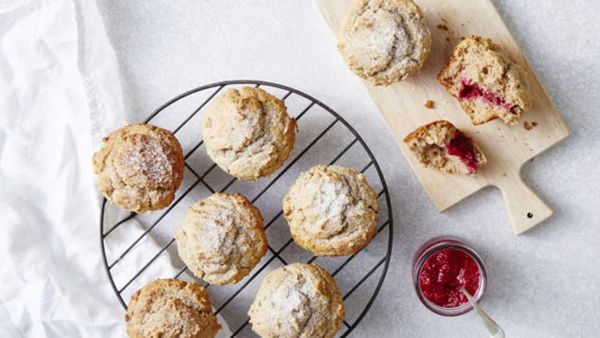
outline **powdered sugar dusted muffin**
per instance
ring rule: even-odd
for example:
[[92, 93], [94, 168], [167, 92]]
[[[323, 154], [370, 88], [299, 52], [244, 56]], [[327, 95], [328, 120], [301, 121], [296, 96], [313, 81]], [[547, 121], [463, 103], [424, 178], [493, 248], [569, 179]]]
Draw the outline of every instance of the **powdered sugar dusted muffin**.
[[316, 255], [327, 256], [341, 256], [355, 253], [365, 247], [376, 233], [376, 224], [379, 205], [376, 193], [368, 184], [364, 175], [354, 169], [336, 165], [327, 166], [319, 165], [301, 174], [284, 198], [283, 203], [284, 216], [289, 224], [293, 239], [300, 246]]
[[517, 124], [521, 114], [530, 107], [530, 98], [527, 88], [526, 77], [523, 69], [511, 59], [509, 55], [491, 40], [475, 36], [463, 39], [458, 45], [454, 47], [452, 55], [446, 67], [440, 72], [438, 79], [459, 102], [471, 119], [473, 124], [477, 125], [485, 123], [496, 118], [501, 118], [505, 123], [513, 125]]
[[405, 138], [404, 142], [416, 156], [420, 163], [426, 167], [436, 169], [446, 173], [467, 175], [475, 173], [480, 167], [486, 163], [486, 158], [471, 138], [468, 137], [448, 121], [440, 120], [420, 127]]
[[342, 25], [339, 35], [338, 48], [350, 68], [359, 76], [370, 81], [376, 85], [387, 85], [402, 80], [421, 69], [430, 52], [432, 42], [431, 33], [418, 6], [411, 0], [355, 0]]
[[263, 227], [263, 219], [258, 209], [251, 204], [242, 194], [216, 193], [190, 206], [180, 227], [176, 230], [175, 237], [180, 257], [192, 273], [210, 283], [220, 285], [238, 282], [252, 270], [264, 255], [267, 249], [267, 241]]
[[208, 155], [222, 169], [232, 175], [241, 179], [255, 179], [269, 175], [279, 168], [288, 157], [294, 145], [296, 132], [296, 123], [288, 114], [284, 102], [259, 88], [247, 87], [239, 89], [229, 89], [214, 99], [209, 106], [204, 117], [203, 130], [203, 135]]
[[184, 159], [181, 147], [174, 135], [169, 131], [155, 126], [144, 124], [132, 124], [115, 131], [103, 139], [104, 143], [101, 149], [96, 152], [93, 157], [94, 170], [97, 175], [97, 187], [109, 201], [125, 209], [137, 212], [157, 210], [166, 207], [173, 201], [176, 191], [182, 182], [184, 169]]
[[295, 263], [275, 270], [268, 274], [263, 281], [249, 311], [250, 321], [253, 330], [262, 337], [299, 338], [311, 338], [315, 337], [328, 338], [334, 337], [341, 327], [345, 313], [342, 299], [332, 276], [324, 269], [314, 264]]
[[132, 295], [125, 318], [128, 336], [134, 338], [160, 337], [165, 338], [214, 338], [220, 327], [212, 311], [211, 300], [203, 287], [195, 283], [188, 283], [174, 279], [164, 279], [150, 282]]

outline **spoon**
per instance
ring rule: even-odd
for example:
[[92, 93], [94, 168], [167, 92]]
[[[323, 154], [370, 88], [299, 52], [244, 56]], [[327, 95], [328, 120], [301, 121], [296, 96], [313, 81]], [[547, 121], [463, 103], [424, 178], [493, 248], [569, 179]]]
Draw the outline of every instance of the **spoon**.
[[481, 308], [473, 299], [467, 290], [461, 287], [460, 286], [460, 291], [466, 296], [470, 303], [470, 304], [482, 320], [491, 338], [505, 338], [505, 334], [501, 327], [488, 315]]

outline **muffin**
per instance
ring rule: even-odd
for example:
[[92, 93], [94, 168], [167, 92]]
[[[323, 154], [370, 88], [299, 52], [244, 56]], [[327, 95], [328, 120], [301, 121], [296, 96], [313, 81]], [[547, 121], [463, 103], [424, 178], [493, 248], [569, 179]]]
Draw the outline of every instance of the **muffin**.
[[360, 77], [369, 81], [375, 85], [387, 85], [400, 81], [417, 72], [421, 69], [430, 52], [432, 43], [431, 33], [419, 8], [412, 0], [355, 0], [351, 7], [342, 24], [338, 41], [338, 48], [349, 68]]
[[178, 251], [180, 257], [194, 275], [212, 284], [223, 285], [237, 282], [247, 275], [256, 265], [265, 254], [268, 246], [263, 226], [263, 219], [258, 209], [251, 204], [242, 194], [236, 194], [216, 193], [190, 206], [182, 223], [176, 231], [175, 236]]
[[309, 338], [316, 337], [329, 338], [334, 337], [341, 327], [345, 313], [342, 299], [332, 276], [324, 269], [314, 264], [295, 263], [277, 269], [271, 272], [266, 276], [261, 285], [254, 301], [250, 308], [249, 313], [252, 330], [262, 337], [299, 338]]
[[528, 92], [525, 72], [522, 67], [516, 64], [504, 50], [489, 39], [473, 36], [461, 40], [454, 48], [449, 62], [439, 74], [438, 79], [451, 95], [455, 96], [463, 109], [468, 115], [474, 125], [479, 125], [498, 118], [511, 125], [516, 125], [521, 114], [529, 108], [531, 100]]
[[150, 337], [173, 338], [211, 338], [215, 336], [220, 327], [215, 316], [212, 312], [211, 302], [206, 291], [202, 286], [195, 283], [188, 283], [174, 279], [164, 279], [150, 282], [132, 295], [125, 318], [128, 336], [132, 338], [145, 338]]
[[244, 87], [240, 89], [229, 89], [213, 100], [207, 109], [203, 124], [203, 135], [208, 155], [223, 170], [240, 179], [256, 179], [270, 175], [282, 165], [288, 157], [294, 146], [296, 131], [296, 122], [288, 114], [283, 101], [258, 88]]
[[469, 175], [477, 172], [480, 167], [484, 165], [487, 161], [484, 155], [474, 141], [459, 130], [449, 122], [444, 120], [439, 120], [420, 127], [406, 137], [404, 141], [407, 146], [413, 153], [423, 166], [451, 174]]
[[176, 192], [182, 182], [185, 164], [182, 150], [178, 141], [172, 133], [167, 130], [147, 124], [132, 124], [117, 130], [105, 137], [102, 147], [93, 155], [93, 163], [94, 171], [97, 175], [97, 187], [107, 200], [124, 209], [136, 212], [157, 210], [168, 206], [173, 200]]
[[284, 198], [283, 203], [284, 216], [289, 224], [291, 233], [295, 243], [318, 256], [339, 256], [353, 254], [364, 248], [376, 233], [376, 225], [378, 209], [378, 196], [368, 184], [364, 175], [354, 169], [336, 165], [327, 166], [319, 165], [301, 174]]

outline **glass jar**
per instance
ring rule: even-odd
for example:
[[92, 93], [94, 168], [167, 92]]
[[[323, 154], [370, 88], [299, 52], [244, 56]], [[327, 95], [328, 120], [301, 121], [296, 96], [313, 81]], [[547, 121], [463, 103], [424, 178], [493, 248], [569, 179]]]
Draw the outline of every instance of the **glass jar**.
[[481, 257], [467, 244], [460, 238], [449, 236], [435, 237], [423, 245], [417, 252], [413, 261], [413, 283], [418, 296], [422, 303], [429, 309], [435, 313], [445, 316], [456, 316], [464, 314], [470, 311], [472, 307], [468, 301], [456, 307], [444, 307], [436, 304], [429, 299], [423, 294], [419, 280], [419, 276], [424, 265], [430, 257], [440, 252], [445, 249], [452, 249], [460, 251], [471, 257], [475, 262], [479, 270], [479, 281], [477, 289], [472, 296], [475, 302], [479, 302], [482, 298], [485, 292], [487, 281], [486, 271]]

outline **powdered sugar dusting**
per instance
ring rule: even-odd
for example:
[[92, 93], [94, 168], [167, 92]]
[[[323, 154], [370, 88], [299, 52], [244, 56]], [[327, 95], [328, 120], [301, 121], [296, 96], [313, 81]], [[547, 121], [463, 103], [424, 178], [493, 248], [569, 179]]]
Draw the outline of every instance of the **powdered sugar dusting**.
[[357, 19], [352, 31], [352, 38], [348, 40], [347, 47], [353, 54], [356, 61], [363, 65], [364, 69], [367, 73], [372, 74], [384, 70], [392, 60], [395, 41], [395, 36], [398, 30], [397, 24], [392, 14], [386, 11], [369, 9], [359, 17]]
[[345, 212], [352, 203], [349, 187], [345, 184], [343, 180], [335, 180], [326, 177], [323, 181], [311, 181], [302, 188], [313, 198], [305, 202], [311, 203], [305, 206], [311, 209], [310, 213], [319, 218], [313, 220], [311, 217], [306, 223], [306, 231], [319, 238], [329, 238], [341, 232], [343, 229], [344, 220], [346, 216]]
[[145, 135], [138, 135], [131, 136], [131, 142], [123, 146], [122, 152], [119, 157], [118, 167], [124, 180], [131, 185], [150, 185], [167, 186], [172, 182], [171, 174], [173, 170], [173, 166], [168, 157], [168, 150], [163, 147], [159, 141]]
[[219, 211], [206, 216], [200, 225], [203, 231], [196, 233], [195, 241], [198, 243], [202, 243], [202, 252], [208, 257], [215, 255], [222, 256], [229, 256], [234, 248], [237, 231], [236, 227], [233, 223], [233, 215]]

